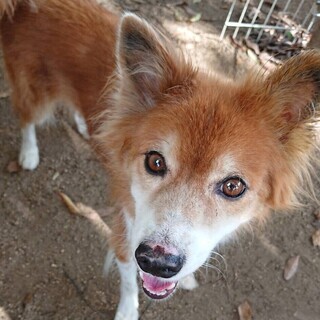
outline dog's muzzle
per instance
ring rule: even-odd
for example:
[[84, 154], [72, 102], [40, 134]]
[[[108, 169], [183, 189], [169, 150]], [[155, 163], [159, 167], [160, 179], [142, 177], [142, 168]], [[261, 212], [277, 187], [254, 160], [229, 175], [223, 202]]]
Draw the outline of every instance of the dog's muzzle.
[[176, 249], [170, 249], [160, 245], [154, 245], [145, 243], [141, 243], [135, 252], [135, 257], [138, 264], [142, 271], [140, 274], [144, 291], [151, 299], [162, 299], [168, 297], [175, 289], [178, 282], [172, 282], [165, 280], [172, 277], [179, 273], [183, 266], [185, 261], [185, 254], [179, 254]]

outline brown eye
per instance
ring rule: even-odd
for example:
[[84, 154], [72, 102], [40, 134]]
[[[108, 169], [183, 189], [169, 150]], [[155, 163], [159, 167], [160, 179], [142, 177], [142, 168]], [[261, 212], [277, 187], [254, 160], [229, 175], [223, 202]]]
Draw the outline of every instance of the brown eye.
[[151, 151], [146, 154], [145, 161], [145, 166], [146, 170], [149, 174], [161, 176], [164, 176], [167, 171], [167, 169], [164, 157], [159, 153], [155, 151]]
[[221, 185], [221, 189], [220, 189], [224, 196], [228, 197], [229, 198], [237, 198], [241, 196], [245, 191], [246, 189], [246, 185], [244, 181], [241, 178], [237, 177], [231, 177], [224, 181]]

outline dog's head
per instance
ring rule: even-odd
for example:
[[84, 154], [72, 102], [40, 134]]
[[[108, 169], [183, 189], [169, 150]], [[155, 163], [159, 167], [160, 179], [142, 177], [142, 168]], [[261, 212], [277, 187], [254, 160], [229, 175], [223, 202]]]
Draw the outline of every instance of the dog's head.
[[252, 75], [240, 82], [229, 81], [197, 71], [168, 45], [166, 40], [152, 29], [146, 22], [133, 15], [126, 15], [122, 20], [119, 35], [117, 53], [118, 71], [117, 90], [113, 94], [112, 107], [98, 137], [100, 150], [107, 153], [113, 198], [126, 217], [126, 231], [130, 240], [126, 253], [135, 259], [140, 269], [144, 290], [150, 297], [160, 299], [168, 296], [174, 289], [178, 280], [199, 268], [206, 260], [216, 245], [239, 227], [254, 219], [262, 220], [271, 209], [288, 209], [296, 203], [296, 196], [304, 180], [308, 175], [310, 159], [315, 143], [315, 119], [314, 101], [319, 91], [318, 80], [320, 73], [320, 53], [309, 52], [293, 58], [269, 76]]

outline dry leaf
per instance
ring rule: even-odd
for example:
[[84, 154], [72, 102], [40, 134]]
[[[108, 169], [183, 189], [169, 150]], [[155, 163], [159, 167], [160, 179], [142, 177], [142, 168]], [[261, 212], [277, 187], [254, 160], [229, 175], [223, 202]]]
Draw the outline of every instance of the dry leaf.
[[238, 306], [239, 319], [242, 320], [252, 320], [253, 316], [252, 308], [247, 300], [246, 299], [243, 303]]
[[317, 230], [312, 236], [313, 247], [314, 246], [319, 246], [320, 248], [320, 230]]
[[289, 258], [286, 263], [284, 270], [284, 279], [288, 281], [289, 280], [294, 276], [298, 269], [299, 262], [300, 258], [300, 256], [296, 256]]
[[93, 225], [94, 225], [101, 235], [103, 237], [107, 240], [108, 240], [111, 235], [112, 232], [108, 225], [103, 221], [98, 213], [93, 209], [81, 203], [77, 203], [77, 207], [79, 208], [79, 214], [84, 217], [88, 218]]
[[58, 173], [60, 172], [57, 172], [53, 175], [52, 180], [54, 181], [58, 178], [60, 174]]
[[20, 171], [21, 169], [21, 168], [17, 161], [10, 161], [7, 166], [6, 170], [8, 171], [6, 172], [12, 173], [16, 173]]
[[88, 219], [95, 227], [102, 237], [107, 241], [110, 237], [112, 232], [108, 225], [102, 220], [99, 214], [95, 210], [90, 207], [85, 205], [82, 203], [76, 203], [76, 204], [65, 194], [61, 192], [58, 192], [59, 195], [63, 202], [66, 206], [68, 209], [70, 213], [80, 215]]
[[70, 213], [75, 214], [80, 214], [80, 210], [79, 209], [73, 201], [65, 194], [59, 191], [58, 193], [61, 199], [66, 206]]

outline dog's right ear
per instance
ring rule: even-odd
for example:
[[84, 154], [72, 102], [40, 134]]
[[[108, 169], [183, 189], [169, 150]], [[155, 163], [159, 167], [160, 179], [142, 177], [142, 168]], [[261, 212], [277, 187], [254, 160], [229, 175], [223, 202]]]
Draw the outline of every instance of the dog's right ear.
[[190, 64], [186, 62], [182, 55], [178, 55], [170, 46], [163, 35], [156, 31], [144, 20], [133, 14], [125, 14], [122, 19], [120, 27], [117, 51], [117, 59], [119, 75], [121, 78], [121, 93], [129, 100], [139, 101], [137, 102], [146, 108], [153, 107], [163, 95], [168, 93], [169, 89], [175, 87], [190, 85], [192, 79], [195, 71]]

